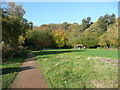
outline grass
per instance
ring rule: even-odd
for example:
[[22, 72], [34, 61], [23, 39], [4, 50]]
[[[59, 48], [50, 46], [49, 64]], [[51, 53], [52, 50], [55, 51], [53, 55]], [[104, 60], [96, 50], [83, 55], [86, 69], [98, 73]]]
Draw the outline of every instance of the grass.
[[2, 87], [3, 89], [7, 88], [11, 88], [12, 84], [12, 83], [14, 80], [16, 76], [20, 70], [20, 68], [19, 68], [22, 64], [25, 58], [26, 60], [27, 56], [27, 53], [30, 51], [25, 51], [23, 52], [18, 56], [14, 58], [10, 58], [5, 60], [4, 61], [2, 65], [0, 65], [0, 68], [2, 68], [2, 76], [1, 74], [2, 78]]
[[49, 88], [117, 88], [118, 86], [118, 70], [117, 66], [112, 63], [104, 62], [104, 60], [99, 60], [95, 57], [102, 57], [102, 59], [106, 59], [108, 58], [112, 61], [113, 61], [118, 58], [117, 54], [118, 54], [117, 50], [112, 50], [94, 49], [82, 49], [78, 50], [72, 49], [62, 49], [59, 53], [59, 50], [55, 49], [53, 50], [48, 50], [38, 51], [34, 51], [34, 53], [36, 56], [38, 62], [46, 81], [48, 84]]

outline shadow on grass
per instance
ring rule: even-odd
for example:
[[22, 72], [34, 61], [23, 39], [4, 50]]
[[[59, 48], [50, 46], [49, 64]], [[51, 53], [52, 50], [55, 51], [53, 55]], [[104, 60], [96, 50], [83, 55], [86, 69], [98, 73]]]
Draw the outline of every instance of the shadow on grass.
[[6, 68], [1, 69], [0, 72], [2, 69], [2, 75], [10, 73], [18, 72], [31, 69], [34, 69], [35, 67], [28, 66], [26, 67], [18, 67]]
[[33, 53], [37, 56], [38, 55], [43, 55], [56, 54], [66, 53], [71, 52], [81, 52], [86, 50], [66, 50], [54, 51], [47, 51], [41, 50], [43, 51], [35, 52]]

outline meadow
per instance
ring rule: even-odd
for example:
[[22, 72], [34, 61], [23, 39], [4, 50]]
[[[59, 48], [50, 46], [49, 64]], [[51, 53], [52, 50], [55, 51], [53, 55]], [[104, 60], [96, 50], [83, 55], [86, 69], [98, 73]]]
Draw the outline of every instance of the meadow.
[[[0, 88], [11, 88], [14, 80], [19, 72], [25, 70], [29, 70], [21, 66], [26, 58], [29, 58], [28, 52], [30, 52], [31, 58], [33, 60], [37, 60], [37, 62], [35, 61], [38, 64], [46, 81], [46, 87], [48, 83], [49, 88], [118, 88], [118, 50], [109, 50], [112, 49], [120, 49], [120, 43], [118, 43], [119, 38], [118, 37], [119, 34], [118, 29], [120, 19], [115, 12], [112, 11], [111, 7], [114, 7], [118, 5], [118, 3], [108, 3], [102, 4], [98, 3], [87, 3], [87, 5], [91, 7], [90, 9], [86, 8], [86, 3], [53, 3], [28, 3], [33, 7], [28, 9], [26, 4], [22, 3], [10, 2], [1, 3], [2, 7], [0, 9], [2, 11], [0, 19], [2, 22], [2, 40], [0, 44], [0, 49], [2, 52], [2, 58], [3, 62], [0, 65], [0, 71], [3, 71], [0, 74], [2, 86]], [[38, 67], [35, 67], [34, 72], [31, 73], [27, 73], [25, 78], [22, 77], [23, 80], [30, 80], [26, 82], [35, 82], [35, 77], [41, 76], [38, 71], [38, 76], [35, 72], [35, 69], [39, 70]], [[33, 83], [34, 85], [27, 83], [30, 87], [39, 84], [37, 83]], [[61, 49], [63, 48], [77, 48], [75, 49]], [[24, 86], [21, 87], [28, 86], [21, 81]], [[38, 8], [44, 12], [37, 11]], [[32, 58], [35, 54], [36, 59]], [[22, 84], [18, 83], [18, 87]], [[85, 12], [92, 12], [86, 14]], [[54, 48], [61, 48], [59, 49], [52, 49]], [[78, 48], [85, 48], [83, 49], [76, 49]], [[33, 73], [35, 74], [32, 79]], [[28, 17], [24, 17], [25, 14]], [[31, 77], [28, 77], [29, 74]], [[68, 16], [67, 18], [64, 16]], [[65, 7], [68, 6], [68, 8]], [[27, 56], [28, 53], [28, 57]]]
[[97, 49], [61, 49], [60, 51], [57, 49], [53, 49], [51, 50], [33, 51], [33, 52], [36, 56], [40, 69], [42, 72], [46, 81], [48, 84], [49, 88], [117, 88], [118, 86], [118, 70], [117, 66], [118, 52], [117, 50], [113, 50]]
[[[33, 51], [32, 51], [34, 55], [35, 55], [39, 66], [45, 79], [47, 84], [48, 84], [49, 88], [117, 88], [118, 86], [118, 70], [117, 66], [118, 52], [117, 50], [113, 50], [97, 49], [59, 49], [53, 49], [49, 50]], [[20, 67], [25, 59], [27, 58], [27, 53], [31, 51], [24, 51], [18, 56], [14, 58], [9, 58], [4, 61], [2, 65], [0, 65], [0, 68], [2, 68], [2, 88], [11, 88], [12, 84], [16, 77], [19, 71], [20, 72], [21, 71]]]

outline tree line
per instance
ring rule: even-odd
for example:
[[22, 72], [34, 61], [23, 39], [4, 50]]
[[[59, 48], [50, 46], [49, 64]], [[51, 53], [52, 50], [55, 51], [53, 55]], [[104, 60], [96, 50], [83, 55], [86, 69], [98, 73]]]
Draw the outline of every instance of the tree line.
[[53, 48], [73, 48], [75, 45], [80, 44], [87, 48], [95, 48], [99, 47], [108, 48], [118, 48], [120, 47], [118, 35], [118, 26], [119, 18], [116, 18], [115, 14], [109, 15], [107, 14], [103, 16], [100, 16], [96, 22], [91, 22], [91, 17], [88, 17], [83, 19], [81, 24], [77, 23], [73, 23], [73, 24], [66, 22], [64, 22], [60, 24], [44, 24], [40, 26], [33, 26], [33, 23], [28, 21], [27, 19], [23, 17], [25, 13], [25, 11], [22, 7], [22, 5], [17, 5], [13, 2], [9, 2], [11, 3], [7, 3], [6, 7], [1, 7], [0, 9], [2, 13], [2, 15], [0, 18], [2, 22], [2, 35], [3, 51], [3, 55], [6, 57], [10, 55], [8, 54], [16, 54], [16, 52], [20, 51], [26, 47], [29, 49], [34, 49]]
[[[30, 42], [28, 41], [34, 41], [30, 43], [36, 46], [34, 47], [38, 46], [38, 48], [45, 48], [50, 47], [55, 48], [59, 47], [60, 48], [72, 48], [76, 45], [78, 44], [82, 44], [84, 47], [89, 48], [95, 48], [99, 47], [108, 48], [119, 48], [120, 44], [118, 42], [118, 18], [116, 18], [115, 14], [109, 15], [107, 14], [103, 16], [100, 16], [96, 22], [91, 22], [91, 18], [89, 17], [88, 17], [85, 19], [83, 19], [81, 24], [75, 23], [72, 24], [65, 22], [61, 24], [44, 24], [39, 27], [35, 26], [34, 25], [33, 30], [29, 31], [28, 32], [28, 36], [32, 36], [26, 38], [26, 42], [27, 42], [29, 46]], [[43, 33], [44, 31], [44, 35]]]

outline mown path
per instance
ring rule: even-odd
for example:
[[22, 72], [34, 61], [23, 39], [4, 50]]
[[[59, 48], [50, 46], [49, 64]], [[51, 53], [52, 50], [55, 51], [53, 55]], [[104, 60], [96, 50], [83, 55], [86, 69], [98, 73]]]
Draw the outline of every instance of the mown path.
[[13, 83], [12, 89], [13, 88], [47, 88], [47, 84], [46, 84], [44, 79], [40, 72], [39, 67], [38, 69], [37, 61], [35, 59], [33, 54], [32, 53], [28, 53], [28, 59], [26, 59], [21, 67], [22, 71], [20, 71], [15, 80]]

